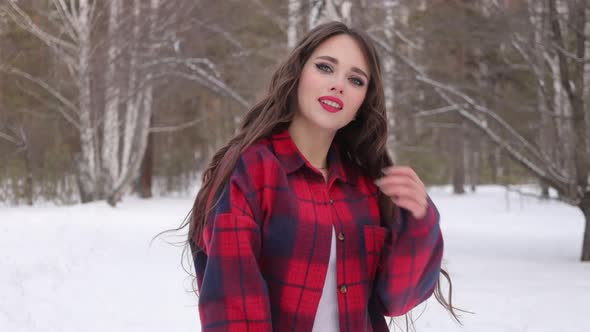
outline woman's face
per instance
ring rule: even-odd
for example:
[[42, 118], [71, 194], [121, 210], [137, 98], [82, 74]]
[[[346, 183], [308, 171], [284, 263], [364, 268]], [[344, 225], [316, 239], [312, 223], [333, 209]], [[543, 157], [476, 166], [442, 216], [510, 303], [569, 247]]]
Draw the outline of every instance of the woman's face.
[[369, 80], [369, 67], [361, 49], [353, 37], [341, 33], [326, 40], [316, 48], [303, 67], [297, 91], [297, 107], [293, 121], [302, 124], [310, 129], [326, 131], [334, 134], [339, 129], [345, 126], [352, 121], [363, 102], [366, 94]]

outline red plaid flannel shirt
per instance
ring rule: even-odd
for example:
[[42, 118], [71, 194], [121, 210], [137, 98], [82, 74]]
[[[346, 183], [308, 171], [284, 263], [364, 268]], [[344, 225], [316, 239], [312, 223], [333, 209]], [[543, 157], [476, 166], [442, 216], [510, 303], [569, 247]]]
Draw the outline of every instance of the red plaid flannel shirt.
[[284, 130], [249, 147], [241, 156], [207, 223], [201, 239], [192, 239], [203, 246], [203, 250], [194, 256], [199, 292], [199, 309], [202, 331], [311, 331], [327, 274], [333, 226], [337, 235], [336, 249], [339, 320], [341, 331], [389, 331], [384, 316], [397, 316], [403, 314], [430, 297], [438, 280], [443, 250], [438, 211], [430, 199], [426, 218], [415, 220], [408, 211], [400, 209], [401, 225], [394, 230], [388, 222], [380, 222], [378, 203], [378, 189], [371, 179], [360, 174], [356, 168], [342, 164], [334, 144], [328, 152], [329, 174], [327, 183], [298, 150], [288, 132]]

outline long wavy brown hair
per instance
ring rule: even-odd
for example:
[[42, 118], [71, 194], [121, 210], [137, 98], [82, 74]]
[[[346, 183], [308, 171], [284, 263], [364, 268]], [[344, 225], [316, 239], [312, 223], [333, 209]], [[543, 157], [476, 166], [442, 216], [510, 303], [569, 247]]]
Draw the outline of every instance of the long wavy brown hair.
[[[373, 179], [383, 176], [382, 169], [394, 165], [386, 147], [386, 142], [388, 135], [387, 121], [380, 60], [374, 45], [370, 38], [362, 32], [351, 28], [340, 22], [331, 22], [316, 27], [300, 40], [284, 62], [278, 68], [272, 77], [266, 96], [252, 107], [245, 116], [238, 131], [228, 143], [217, 151], [202, 175], [202, 184], [188, 218], [178, 230], [190, 223], [187, 244], [193, 256], [201, 250], [200, 245], [203, 229], [209, 213], [214, 209], [215, 205], [213, 198], [218, 196], [220, 191], [229, 179], [230, 175], [236, 164], [240, 154], [253, 143], [289, 125], [293, 118], [295, 110], [291, 105], [296, 98], [297, 88], [302, 69], [314, 50], [328, 38], [341, 34], [347, 34], [357, 41], [365, 56], [370, 68], [370, 79], [365, 99], [357, 113], [357, 118], [337, 132], [335, 139], [344, 163], [353, 163], [367, 176]], [[449, 282], [448, 299], [443, 296], [439, 279], [435, 291], [435, 297], [451, 314], [459, 322], [458, 317], [452, 303], [452, 282], [447, 272], [443, 270], [441, 275]], [[395, 222], [394, 217], [397, 208], [389, 198], [382, 194], [378, 200], [383, 223]]]

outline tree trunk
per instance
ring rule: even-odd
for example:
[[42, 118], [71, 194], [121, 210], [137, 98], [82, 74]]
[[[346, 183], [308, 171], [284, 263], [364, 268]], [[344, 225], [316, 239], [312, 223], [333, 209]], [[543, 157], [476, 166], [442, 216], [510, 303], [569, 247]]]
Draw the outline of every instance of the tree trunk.
[[497, 148], [495, 147], [491, 147], [492, 150], [487, 157], [490, 169], [490, 175], [491, 179], [490, 179], [492, 184], [497, 184], [498, 182], [498, 169], [497, 156], [496, 158], [497, 152], [496, 154]]
[[129, 44], [130, 51], [128, 68], [129, 68], [127, 92], [127, 103], [125, 113], [123, 141], [122, 140], [123, 147], [121, 161], [121, 170], [115, 187], [125, 180], [124, 179], [132, 161], [132, 156], [137, 139], [137, 127], [139, 119], [140, 106], [141, 108], [142, 91], [138, 86], [138, 66], [140, 54], [138, 49], [141, 30], [141, 2], [138, 0], [133, 0], [132, 19], [133, 24], [132, 33], [132, 40]]
[[81, 192], [85, 193], [84, 197], [90, 201], [98, 198], [96, 190], [97, 167], [95, 134], [96, 132], [93, 126], [91, 115], [92, 101], [91, 103], [90, 60], [91, 44], [90, 37], [90, 19], [89, 14], [90, 10], [88, 0], [81, 0], [79, 17], [80, 23], [78, 28], [79, 44], [77, 81], [78, 85], [79, 97], [81, 157], [79, 170], [80, 174]]
[[452, 157], [453, 171], [452, 173], [453, 191], [456, 194], [465, 194], [464, 184], [465, 185], [465, 159], [463, 139], [462, 131], [457, 131], [459, 132], [452, 133], [452, 140], [454, 143], [452, 147], [453, 151], [452, 150], [453, 159]]
[[541, 198], [544, 199], [549, 199], [549, 186], [546, 181], [540, 180], [541, 192]]
[[[85, 182], [81, 169], [77, 171], [76, 180], [77, 186], [79, 191], [80, 201], [82, 203], [86, 203], [91, 202], [94, 200], [93, 193], [87, 189], [88, 185], [83, 183]], [[80, 165], [79, 162], [76, 164]]]
[[[137, 95], [133, 95], [129, 102], [133, 104], [128, 109], [126, 120], [125, 146], [123, 150], [123, 165], [126, 166], [121, 168], [121, 175], [107, 199], [108, 203], [113, 206], [120, 201], [126, 189], [137, 176], [140, 172], [141, 164], [145, 154], [149, 135], [152, 114], [154, 85], [152, 81], [153, 73], [148, 71], [145, 75], [145, 81], [141, 82], [137, 80], [142, 72], [132, 66], [131, 76], [129, 86], [136, 88], [140, 85], [144, 87], [137, 92]], [[155, 54], [154, 39], [158, 9], [160, 5], [160, 0], [151, 0], [150, 3], [148, 21], [149, 19], [148, 31], [147, 33], [150, 46], [144, 54], [149, 59], [153, 58]], [[136, 38], [140, 36], [139, 26], [141, 18], [141, 4], [140, 0], [135, 0], [133, 4], [133, 15], [135, 19], [134, 24], [133, 33]], [[131, 55], [131, 62], [136, 64], [140, 61], [137, 43]]]
[[[586, 101], [590, 100], [590, 62], [585, 60], [584, 67], [584, 94], [583, 92], [584, 100]], [[586, 155], [590, 155], [590, 113], [586, 113], [586, 117], [585, 118], [587, 131], [585, 136], [586, 142]], [[584, 36], [590, 36], [590, 20], [586, 20]], [[590, 42], [585, 41], [585, 46], [586, 48], [585, 53], [586, 55], [590, 54]]]
[[294, 48], [296, 44], [298, 39], [297, 35], [299, 23], [301, 15], [301, 0], [289, 0], [288, 7], [288, 17], [287, 40], [287, 46], [290, 50]]
[[[33, 173], [32, 164], [33, 166], [32, 157], [32, 152], [30, 146], [27, 146], [24, 152], [25, 165], [26, 169], [25, 192], [28, 206], [33, 206], [34, 198], [34, 190]], [[29, 142], [30, 145], [30, 139]]]
[[[388, 145], [390, 154], [393, 160], [397, 160], [395, 145], [397, 143], [398, 139], [395, 128], [396, 124], [394, 108], [395, 92], [395, 61], [394, 57], [390, 55], [386, 55], [383, 60], [383, 79], [385, 98], [385, 106], [387, 114], [390, 137], [387, 143], [393, 143]], [[396, 49], [394, 33], [396, 28], [394, 13], [397, 5], [397, 0], [383, 0], [383, 5], [385, 12], [384, 32], [386, 41], [392, 49]]]
[[145, 153], [142, 161], [140, 177], [139, 182], [139, 193], [142, 198], [152, 198], [152, 183], [153, 171], [154, 149], [154, 133], [148, 134], [148, 139]]
[[309, 7], [308, 26], [308, 30], [311, 30], [317, 26], [321, 15], [325, 5], [325, 1], [309, 0]]
[[323, 22], [327, 22], [336, 20], [344, 23], [350, 26], [351, 22], [351, 14], [352, 2], [345, 0], [325, 0], [325, 13]]
[[105, 98], [106, 103], [104, 113], [103, 131], [102, 152], [102, 167], [104, 168], [102, 174], [102, 190], [105, 195], [109, 193], [115, 182], [119, 174], [119, 149], [120, 145], [119, 118], [119, 103], [120, 91], [117, 78], [118, 66], [117, 66], [120, 50], [119, 35], [120, 31], [119, 29], [121, 8], [121, 4], [120, 0], [111, 0], [109, 7], [109, 16], [108, 39], [110, 44], [108, 49], [106, 75], [105, 80], [106, 89]]
[[584, 215], [585, 221], [585, 228], [583, 240], [581, 261], [590, 261], [590, 195], [587, 194], [582, 200], [579, 206], [582, 211]]
[[[534, 55], [533, 59], [537, 84], [536, 93], [537, 96], [536, 101], [539, 112], [539, 117], [541, 121], [537, 139], [539, 148], [547, 158], [551, 158], [555, 148], [552, 128], [559, 125], [559, 121], [553, 119], [548, 115], [552, 113], [548, 108], [551, 102], [551, 98], [546, 88], [549, 84], [553, 84], [551, 77], [547, 71], [545, 56], [549, 56], [545, 48], [546, 20], [543, 20], [544, 10], [544, 3], [540, 1], [528, 0], [529, 14], [529, 19], [533, 28], [531, 35], [534, 43]], [[542, 199], [549, 198], [548, 184], [540, 178], [540, 183], [542, 190], [541, 195]]]
[[476, 192], [476, 189], [480, 182], [479, 175], [481, 170], [480, 161], [481, 149], [481, 145], [476, 143], [480, 140], [477, 138], [473, 138], [472, 147], [470, 150], [470, 180], [471, 192]]

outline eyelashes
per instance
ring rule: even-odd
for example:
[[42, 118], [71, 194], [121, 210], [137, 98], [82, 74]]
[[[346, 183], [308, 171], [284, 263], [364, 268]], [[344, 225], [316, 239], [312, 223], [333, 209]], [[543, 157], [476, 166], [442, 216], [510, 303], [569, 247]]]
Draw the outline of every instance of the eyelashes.
[[364, 82], [360, 79], [355, 77], [351, 77], [351, 79], [349, 79], [355, 83], [352, 83], [358, 86], [363, 86], [364, 84]]
[[315, 66], [321, 71], [328, 72], [332, 72], [332, 68], [326, 64], [320, 63], [319, 63]]
[[[316, 68], [322, 72], [327, 73], [332, 73], [333, 71], [332, 67], [324, 63], [317, 63], [319, 64], [315, 64]], [[353, 76], [348, 79], [355, 85], [360, 87], [364, 85], [365, 84], [363, 80], [357, 77]]]

